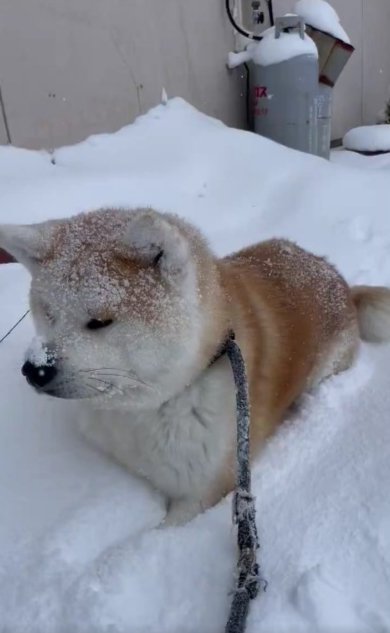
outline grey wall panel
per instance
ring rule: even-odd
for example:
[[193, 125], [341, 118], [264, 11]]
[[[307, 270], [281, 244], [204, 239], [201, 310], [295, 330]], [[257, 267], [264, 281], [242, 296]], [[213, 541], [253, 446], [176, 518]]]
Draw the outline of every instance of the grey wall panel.
[[14, 143], [30, 147], [51, 147], [80, 140], [91, 133], [118, 129], [160, 101], [163, 86], [170, 96], [180, 95], [205, 112], [219, 117], [230, 125], [244, 126], [244, 101], [241, 96], [243, 85], [239, 73], [229, 73], [226, 68], [226, 53], [233, 45], [233, 36], [220, 0], [129, 0], [2, 0], [0, 4], [0, 77], [7, 104], [7, 113]]
[[364, 0], [363, 5], [363, 65], [362, 69], [363, 83], [363, 110], [362, 117], [363, 123], [373, 123], [389, 96], [390, 78], [390, 0]]
[[[362, 8], [364, 0], [333, 0], [332, 4], [339, 14], [341, 22], [348, 34], [354, 47], [355, 51], [340, 77], [334, 89], [334, 113], [332, 134], [333, 138], [341, 138], [347, 130], [362, 123], [364, 90], [363, 83], [363, 55], [364, 51], [363, 42]], [[374, 5], [378, 0], [370, 0]]]

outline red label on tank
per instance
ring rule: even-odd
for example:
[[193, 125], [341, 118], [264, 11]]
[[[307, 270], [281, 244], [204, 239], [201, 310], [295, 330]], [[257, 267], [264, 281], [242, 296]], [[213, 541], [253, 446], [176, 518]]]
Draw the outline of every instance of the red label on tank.
[[255, 94], [255, 98], [268, 98], [268, 88], [265, 86], [255, 86], [254, 88]]

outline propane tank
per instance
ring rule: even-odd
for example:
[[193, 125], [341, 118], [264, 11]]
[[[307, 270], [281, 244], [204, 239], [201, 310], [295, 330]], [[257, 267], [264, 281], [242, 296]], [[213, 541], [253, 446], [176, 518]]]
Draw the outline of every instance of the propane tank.
[[317, 47], [305, 33], [305, 24], [303, 18], [292, 14], [275, 20], [274, 31], [266, 33], [264, 39], [258, 46], [258, 50], [252, 54], [251, 71], [251, 83], [253, 126], [255, 132], [287, 146], [305, 152], [328, 157], [330, 148], [330, 118], [331, 107], [328, 101], [331, 93], [320, 92], [318, 80], [319, 72]]

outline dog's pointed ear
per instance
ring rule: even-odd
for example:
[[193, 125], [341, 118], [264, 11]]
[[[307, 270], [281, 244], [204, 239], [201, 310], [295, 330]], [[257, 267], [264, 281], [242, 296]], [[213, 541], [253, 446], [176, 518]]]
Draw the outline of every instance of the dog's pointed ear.
[[130, 219], [127, 232], [122, 243], [128, 254], [140, 256], [153, 266], [160, 269], [162, 275], [169, 280], [185, 280], [193, 267], [190, 244], [188, 238], [171, 219], [152, 211], [146, 211], [139, 213], [135, 213]]
[[19, 262], [32, 272], [47, 253], [50, 247], [50, 242], [52, 222], [44, 222], [44, 223], [28, 225], [0, 225], [0, 246], [2, 247]]

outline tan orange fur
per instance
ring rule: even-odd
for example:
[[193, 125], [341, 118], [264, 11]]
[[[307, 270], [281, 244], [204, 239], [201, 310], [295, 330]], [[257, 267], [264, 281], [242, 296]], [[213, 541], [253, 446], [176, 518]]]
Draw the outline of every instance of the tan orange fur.
[[[350, 289], [344, 280], [326, 260], [315, 256], [285, 240], [272, 240], [251, 247], [216, 262], [220, 284], [223, 289], [224, 310], [220, 310], [220, 338], [229, 327], [234, 330], [245, 359], [249, 385], [251, 410], [251, 455], [256, 455], [265, 439], [273, 433], [291, 404], [310, 386], [327, 375], [346, 369], [351, 363], [357, 349], [359, 338], [356, 309]], [[220, 495], [234, 486], [234, 451], [232, 451], [220, 481]]]

